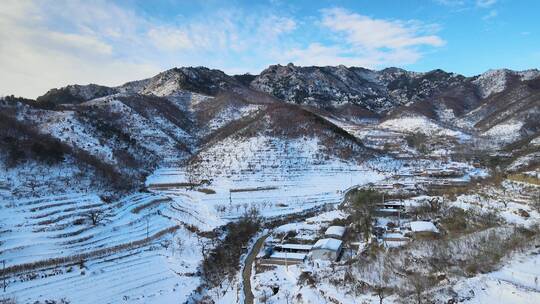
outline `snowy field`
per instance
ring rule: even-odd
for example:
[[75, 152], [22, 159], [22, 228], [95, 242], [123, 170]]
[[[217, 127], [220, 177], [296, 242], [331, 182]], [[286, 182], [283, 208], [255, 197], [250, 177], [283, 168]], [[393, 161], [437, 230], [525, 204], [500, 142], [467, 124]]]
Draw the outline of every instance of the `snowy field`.
[[[135, 194], [113, 203], [104, 203], [97, 195], [70, 194], [15, 201], [2, 209], [0, 237], [2, 258], [6, 260], [6, 267], [46, 261], [52, 258], [66, 258], [72, 261], [61, 266], [52, 266], [34, 270], [30, 268], [9, 277], [6, 296], [14, 298], [22, 303], [66, 298], [73, 303], [146, 303], [150, 302], [171, 303], [185, 300], [200, 282], [195, 274], [202, 257], [197, 237], [182, 225], [190, 224], [202, 230], [207, 230], [221, 224], [216, 215], [187, 202], [180, 197], [168, 198], [164, 196], [150, 193]], [[93, 210], [102, 211], [106, 216], [95, 226], [83, 215]]]
[[538, 250], [519, 257], [501, 269], [497, 271], [472, 278], [459, 283], [455, 288], [459, 293], [466, 297], [471, 298], [463, 303], [478, 304], [501, 303], [509, 303], [532, 304], [540, 303], [540, 284], [539, 280], [540, 274], [540, 256]]
[[[195, 189], [189, 190], [185, 188], [180, 188], [164, 190], [155, 190], [165, 193], [172, 193], [186, 197], [192, 202], [213, 208], [220, 213], [221, 217], [228, 219], [239, 217], [245, 212], [247, 207], [256, 206], [264, 217], [270, 217], [300, 212], [317, 206], [340, 203], [346, 189], [354, 185], [360, 185], [381, 180], [385, 175], [366, 168], [358, 167], [349, 167], [344, 164], [339, 164], [335, 166], [322, 166], [316, 170], [308, 170], [301, 172], [292, 172], [287, 176], [275, 175], [271, 178], [254, 175], [246, 176], [242, 179], [236, 178], [232, 179], [217, 177], [207, 186], [202, 186], [203, 189], [210, 189], [216, 193], [207, 194]], [[150, 187], [155, 186], [188, 182], [182, 169], [172, 169], [164, 168], [156, 171], [147, 181]]]
[[[465, 174], [455, 180], [464, 181], [485, 173], [465, 163], [450, 163], [443, 160], [398, 160], [388, 157], [366, 158], [363, 162], [345, 161], [329, 157], [319, 149], [321, 145], [312, 138], [286, 142], [270, 137], [258, 137], [245, 141], [221, 143], [201, 152], [200, 164], [183, 167], [161, 167], [147, 178], [146, 185], [150, 191], [134, 194], [118, 201], [106, 202], [96, 194], [79, 192], [13, 200], [3, 205], [0, 215], [0, 253], [8, 268], [25, 265], [28, 269], [9, 277], [6, 296], [15, 298], [21, 302], [65, 298], [75, 303], [183, 303], [201, 283], [196, 271], [202, 259], [200, 237], [188, 229], [195, 227], [201, 231], [209, 231], [239, 217], [254, 205], [265, 218], [297, 213], [327, 204], [335, 205], [341, 202], [347, 189], [371, 183], [382, 184], [399, 180], [404, 183], [414, 183], [419, 178], [412, 176], [413, 172], [428, 168], [443, 170], [452, 167], [462, 168]], [[345, 216], [337, 211], [331, 211], [297, 224], [280, 227], [279, 231], [297, 231], [298, 238], [313, 239], [321, 227], [333, 219]], [[32, 264], [46, 262], [53, 258], [65, 258], [70, 261], [59, 266], [42, 267], [35, 271]], [[313, 303], [323, 299], [338, 298], [307, 289], [302, 294]], [[260, 274], [294, 282], [293, 277], [278, 267], [273, 274]], [[92, 211], [102, 212], [104, 217], [94, 225], [85, 215]], [[231, 290], [219, 303], [225, 303], [239, 296]], [[276, 298], [280, 304], [288, 296], [283, 294]], [[265, 281], [272, 279], [262, 277], [253, 281], [254, 287], [259, 279]], [[295, 267], [290, 267], [288, 271], [296, 273]], [[364, 300], [373, 299], [369, 295]]]

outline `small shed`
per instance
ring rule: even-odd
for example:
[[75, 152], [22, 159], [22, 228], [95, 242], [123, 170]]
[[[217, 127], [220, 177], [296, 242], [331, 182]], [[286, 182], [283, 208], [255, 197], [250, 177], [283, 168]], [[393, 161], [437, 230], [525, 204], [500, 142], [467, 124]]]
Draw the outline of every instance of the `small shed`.
[[266, 262], [272, 262], [280, 264], [280, 262], [293, 264], [297, 264], [302, 262], [306, 259], [306, 254], [304, 253], [298, 253], [278, 252], [273, 252], [269, 257]]
[[312, 249], [312, 259], [320, 259], [332, 261], [336, 261], [339, 257], [341, 253], [342, 249], [342, 241], [337, 239], [331, 238], [319, 239], [313, 246]]
[[414, 222], [410, 222], [410, 226], [411, 230], [413, 233], [424, 232], [429, 232], [438, 233], [439, 231], [435, 225], [431, 222], [427, 221], [412, 221]]
[[325, 233], [325, 237], [329, 238], [342, 239], [345, 233], [346, 229], [345, 227], [341, 226], [332, 226], [328, 227]]
[[397, 247], [402, 246], [406, 244], [411, 240], [400, 231], [388, 231], [382, 236], [382, 240], [385, 247]]

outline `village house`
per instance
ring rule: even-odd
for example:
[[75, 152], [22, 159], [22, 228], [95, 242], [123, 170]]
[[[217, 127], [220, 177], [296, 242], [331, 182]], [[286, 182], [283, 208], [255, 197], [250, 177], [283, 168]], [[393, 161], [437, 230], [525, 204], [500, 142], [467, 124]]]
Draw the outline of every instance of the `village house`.
[[404, 235], [402, 231], [396, 230], [391, 230], [393, 231], [388, 231], [383, 234], [382, 237], [382, 241], [384, 246], [387, 247], [396, 247], [401, 246], [407, 244], [410, 240], [409, 238]]
[[423, 235], [421, 236], [437, 235], [439, 232], [438, 228], [431, 222], [427, 221], [414, 221], [409, 223], [408, 222], [407, 226], [410, 230], [411, 231], [407, 234], [413, 236], [418, 236]]
[[264, 258], [261, 262], [269, 264], [298, 264], [303, 262], [310, 251], [313, 245], [307, 244], [294, 244], [286, 243], [284, 244], [278, 244], [266, 248], [264, 254]]
[[376, 215], [383, 216], [398, 216], [404, 213], [405, 213], [406, 209], [405, 208], [405, 204], [401, 201], [387, 201], [381, 204], [377, 204]]
[[325, 233], [325, 237], [328, 238], [342, 239], [345, 233], [346, 229], [346, 228], [342, 226], [332, 226], [328, 227]]
[[311, 253], [313, 259], [317, 259], [333, 261], [337, 261], [341, 253], [342, 249], [342, 241], [337, 239], [328, 238], [318, 240], [313, 246]]
[[277, 252], [302, 253], [307, 254], [311, 250], [313, 245], [309, 244], [294, 244], [286, 243], [284, 244], [278, 244], [273, 247], [273, 250]]
[[301, 253], [279, 252], [272, 252], [263, 262], [263, 263], [272, 264], [298, 264], [302, 263], [305, 259], [307, 255], [308, 254], [302, 253]]

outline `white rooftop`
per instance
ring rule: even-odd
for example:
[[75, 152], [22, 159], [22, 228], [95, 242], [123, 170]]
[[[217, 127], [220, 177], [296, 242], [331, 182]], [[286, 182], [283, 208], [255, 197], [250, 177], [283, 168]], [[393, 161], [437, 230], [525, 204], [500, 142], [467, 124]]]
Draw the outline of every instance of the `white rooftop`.
[[328, 227], [325, 233], [325, 235], [335, 235], [340, 236], [340, 237], [344, 235], [345, 231], [345, 227], [341, 226], [331, 226], [329, 227]]
[[407, 238], [400, 232], [391, 232], [389, 233], [385, 233], [383, 236], [383, 238], [398, 238], [396, 239], [403, 238]]
[[279, 259], [298, 260], [302, 260], [305, 258], [306, 254], [304, 253], [296, 253], [278, 252], [274, 252], [270, 257], [270, 258]]
[[313, 250], [318, 249], [324, 249], [333, 251], [337, 251], [340, 249], [342, 242], [341, 240], [330, 238], [324, 238], [326, 239], [321, 239], [316, 242], [313, 246], [312, 248]]
[[439, 232], [439, 231], [432, 222], [424, 221], [414, 221], [409, 223], [412, 231], [415, 232]]
[[283, 249], [299, 250], [303, 250], [307, 251], [311, 250], [311, 249], [313, 245], [309, 244], [293, 244], [288, 243], [284, 244], [279, 244], [275, 246]]

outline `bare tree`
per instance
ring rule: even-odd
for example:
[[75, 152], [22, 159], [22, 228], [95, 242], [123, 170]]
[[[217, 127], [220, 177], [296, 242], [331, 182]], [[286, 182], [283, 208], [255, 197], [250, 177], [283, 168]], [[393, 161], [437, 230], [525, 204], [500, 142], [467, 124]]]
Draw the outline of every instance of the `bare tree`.
[[391, 271], [391, 263], [390, 265], [386, 252], [378, 255], [376, 263], [376, 276], [373, 288], [379, 298], [379, 303], [382, 304], [384, 298], [388, 296], [388, 291], [389, 289], [388, 284], [390, 279]]
[[422, 304], [423, 297], [425, 292], [430, 286], [430, 282], [428, 277], [420, 273], [415, 273], [409, 276], [409, 285], [412, 287], [416, 301], [417, 304]]
[[540, 211], [540, 191], [537, 191], [537, 192], [533, 194], [533, 207], [538, 211]]
[[207, 259], [208, 254], [211, 249], [211, 245], [209, 240], [203, 237], [198, 234], [194, 234], [197, 238], [197, 242], [199, 246], [201, 254], [203, 258], [203, 259]]
[[289, 290], [287, 288], [284, 292], [284, 296], [286, 301], [286, 304], [292, 303], [293, 297]]
[[89, 211], [84, 214], [85, 217], [91, 220], [92, 224], [94, 226], [98, 224], [105, 218], [105, 213], [103, 212], [104, 211], [99, 209], [95, 209]]
[[27, 184], [31, 189], [31, 190], [33, 194], [35, 192], [35, 188], [38, 186], [38, 182], [35, 176], [29, 176], [28, 179], [29, 177]]
[[182, 238], [176, 238], [176, 242], [173, 243], [173, 248], [175, 247], [177, 248], [177, 252], [180, 254], [181, 254], [184, 248], [184, 240], [183, 242]]

